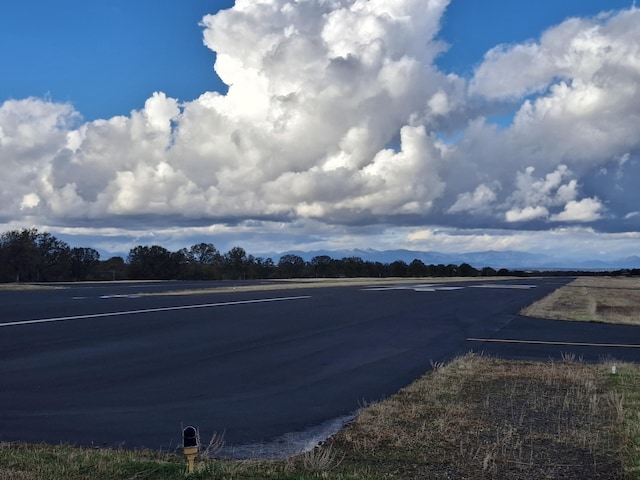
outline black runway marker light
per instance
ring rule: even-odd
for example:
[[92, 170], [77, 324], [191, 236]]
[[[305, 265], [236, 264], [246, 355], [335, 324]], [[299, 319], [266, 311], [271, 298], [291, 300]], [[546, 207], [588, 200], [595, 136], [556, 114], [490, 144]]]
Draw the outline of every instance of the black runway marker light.
[[187, 426], [183, 428], [183, 450], [188, 462], [188, 473], [194, 473], [194, 466], [195, 458], [199, 452], [200, 442], [199, 437], [199, 433], [197, 428], [193, 426]]

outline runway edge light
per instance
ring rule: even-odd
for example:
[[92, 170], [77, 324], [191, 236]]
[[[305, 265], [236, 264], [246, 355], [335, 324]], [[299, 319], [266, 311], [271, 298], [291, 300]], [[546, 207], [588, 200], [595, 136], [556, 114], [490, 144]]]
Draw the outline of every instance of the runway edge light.
[[199, 437], [199, 433], [197, 428], [193, 426], [186, 426], [183, 430], [183, 450], [188, 462], [188, 473], [194, 473], [194, 466], [195, 458], [199, 452], [200, 442]]

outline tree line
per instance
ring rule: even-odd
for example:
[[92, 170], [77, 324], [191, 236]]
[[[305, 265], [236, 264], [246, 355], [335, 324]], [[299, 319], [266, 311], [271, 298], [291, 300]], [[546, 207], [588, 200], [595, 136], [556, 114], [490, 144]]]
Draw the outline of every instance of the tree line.
[[[254, 257], [237, 245], [224, 254], [211, 243], [200, 243], [172, 252], [159, 245], [140, 245], [131, 249], [126, 259], [117, 256], [102, 260], [98, 251], [92, 248], [70, 246], [49, 233], [32, 228], [10, 231], [0, 234], [0, 282], [32, 282], [134, 280], [217, 280], [298, 278], [385, 277], [459, 277], [526, 275], [532, 273], [486, 267], [479, 270], [466, 263], [459, 265], [427, 265], [417, 258], [409, 263], [399, 260], [389, 263], [366, 261], [358, 257], [335, 259], [325, 255], [315, 256], [309, 262], [297, 255], [291, 254], [283, 255], [276, 264], [271, 258]], [[571, 272], [558, 272], [565, 275]]]

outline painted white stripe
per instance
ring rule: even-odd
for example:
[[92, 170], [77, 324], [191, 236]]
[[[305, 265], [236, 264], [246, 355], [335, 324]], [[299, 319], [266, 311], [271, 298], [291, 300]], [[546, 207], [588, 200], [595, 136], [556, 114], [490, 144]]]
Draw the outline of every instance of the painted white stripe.
[[448, 291], [459, 290], [467, 287], [461, 286], [447, 286], [444, 284], [407, 284], [409, 285], [392, 286], [374, 287], [362, 289], [364, 291], [381, 291], [404, 290], [412, 290], [418, 292], [427, 292]]
[[189, 305], [169, 307], [164, 307], [136, 310], [91, 314], [62, 317], [58, 317], [30, 320], [0, 323], [0, 328], [5, 327], [45, 323], [49, 323], [74, 320], [99, 318], [132, 315], [161, 312], [207, 308], [252, 304], [275, 302], [309, 299], [312, 296], [297, 296], [293, 297], [281, 297], [260, 299], [203, 304]]
[[105, 295], [98, 297], [101, 299], [108, 299], [133, 298], [140, 298], [141, 295], [135, 294], [118, 294], [116, 295]]
[[480, 288], [501, 289], [529, 289], [536, 288], [536, 285], [526, 284], [502, 284], [496, 283], [498, 284], [489, 284], [471, 285], [470, 288]]
[[524, 344], [552, 345], [567, 346], [601, 347], [612, 348], [640, 348], [640, 344], [625, 344], [603, 343], [575, 342], [544, 341], [528, 340], [501, 339], [467, 338], [467, 341], [476, 342], [499, 343]]
[[384, 286], [382, 287], [375, 287], [365, 288], [361, 290], [364, 291], [385, 291], [400, 290], [404, 290], [411, 289], [414, 287], [408, 286]]
[[452, 291], [464, 289], [466, 287], [458, 286], [452, 286], [450, 287], [421, 287], [413, 288], [414, 291], [419, 292], [429, 292], [448, 291]]

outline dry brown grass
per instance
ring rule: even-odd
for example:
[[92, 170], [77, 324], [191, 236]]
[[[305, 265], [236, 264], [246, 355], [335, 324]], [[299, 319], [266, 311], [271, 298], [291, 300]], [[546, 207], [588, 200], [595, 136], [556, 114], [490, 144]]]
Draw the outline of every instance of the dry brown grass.
[[[590, 366], [572, 362], [554, 363], [513, 362], [487, 358], [471, 354], [428, 374], [389, 399], [365, 408], [354, 422], [330, 441], [332, 448], [344, 453], [344, 464], [358, 470], [374, 467], [379, 478], [478, 479], [619, 479], [634, 478], [630, 465], [639, 452], [627, 452], [622, 446], [629, 443], [625, 433], [628, 423], [625, 414], [623, 395], [609, 384], [608, 365]], [[617, 366], [632, 373], [635, 380], [640, 380], [640, 369], [632, 365]]]
[[61, 289], [65, 287], [51, 285], [35, 284], [15, 283], [8, 284], [0, 284], [0, 291], [22, 291], [29, 290], [52, 290]]
[[614, 277], [580, 277], [569, 284], [557, 290], [545, 298], [522, 310], [523, 315], [541, 318], [584, 321], [590, 321], [636, 325], [640, 325], [640, 278]]

